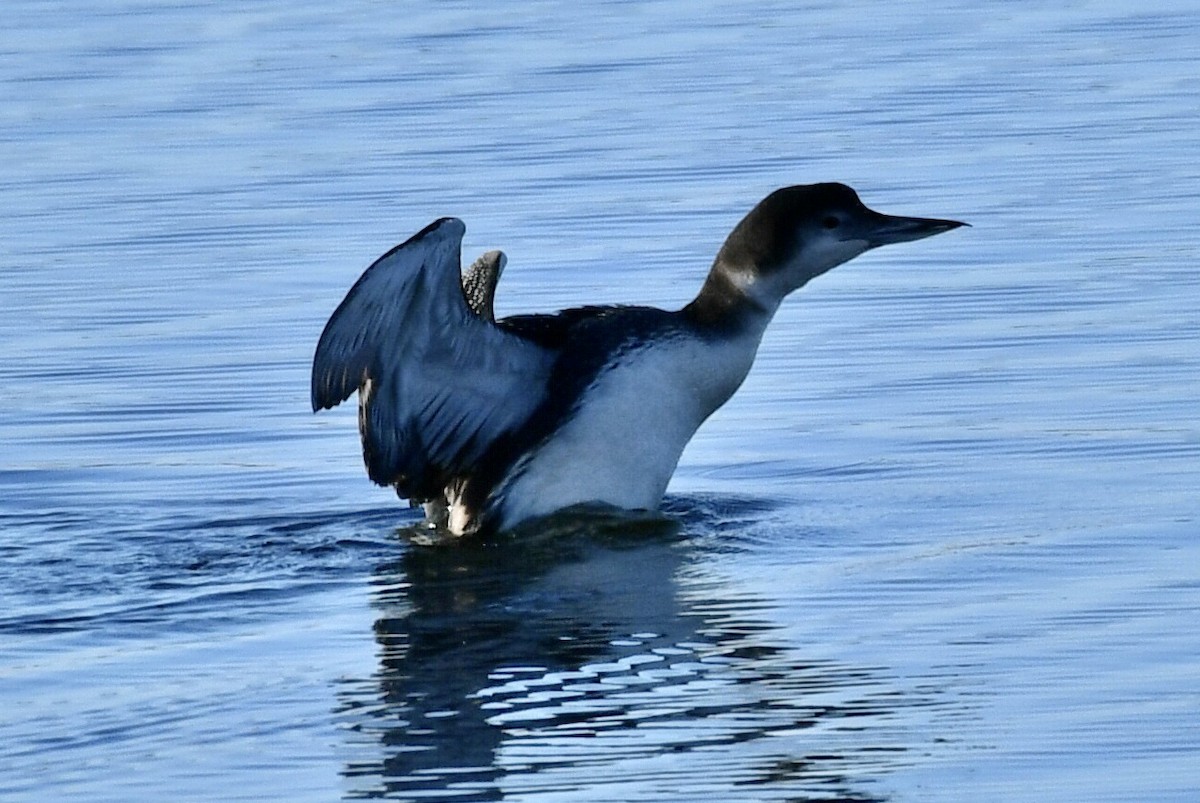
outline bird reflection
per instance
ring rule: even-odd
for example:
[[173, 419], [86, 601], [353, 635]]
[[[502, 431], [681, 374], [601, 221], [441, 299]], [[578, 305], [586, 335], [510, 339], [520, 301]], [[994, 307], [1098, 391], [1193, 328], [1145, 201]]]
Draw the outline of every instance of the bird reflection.
[[[379, 567], [374, 581], [380, 668], [375, 678], [344, 682], [337, 719], [346, 727], [354, 760], [346, 763], [347, 799], [410, 799], [451, 796], [456, 800], [483, 801], [633, 783], [651, 798], [695, 785], [697, 796], [757, 795], [746, 787], [771, 788], [800, 800], [807, 789], [827, 800], [832, 790], [849, 800], [872, 800], [845, 781], [857, 763], [854, 751], [830, 752], [828, 740], [808, 732], [818, 725], [853, 717], [856, 734], [899, 702], [894, 688], [875, 670], [801, 662], [759, 615], [768, 603], [751, 597], [721, 598], [717, 584], [693, 576], [705, 550], [703, 531], [712, 534], [716, 521], [697, 504], [681, 526], [670, 520], [577, 520], [506, 540], [448, 546], [408, 546], [396, 562]], [[670, 759], [639, 780], [629, 768], [657, 757]], [[862, 755], [879, 767], [880, 746], [857, 737]], [[717, 516], [727, 524], [737, 513], [726, 508]]]

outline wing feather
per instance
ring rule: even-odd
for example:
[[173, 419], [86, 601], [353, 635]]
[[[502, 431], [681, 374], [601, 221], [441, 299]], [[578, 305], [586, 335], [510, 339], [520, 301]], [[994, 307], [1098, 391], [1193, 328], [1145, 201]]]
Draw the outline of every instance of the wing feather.
[[325, 326], [314, 355], [312, 378], [312, 404], [314, 411], [338, 405], [358, 389], [364, 458], [370, 478], [380, 485], [395, 485], [402, 496], [419, 499], [437, 496], [446, 481], [465, 472], [495, 440], [524, 423], [543, 398], [554, 353], [550, 350], [504, 330], [472, 311], [464, 297], [460, 264], [461, 241], [466, 229], [460, 220], [444, 217], [377, 259], [353, 286]]

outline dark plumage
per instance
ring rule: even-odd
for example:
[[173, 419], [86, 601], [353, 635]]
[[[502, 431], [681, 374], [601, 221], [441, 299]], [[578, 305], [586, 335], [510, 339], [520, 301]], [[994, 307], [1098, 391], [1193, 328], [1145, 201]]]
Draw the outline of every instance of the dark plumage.
[[763, 331], [783, 298], [816, 276], [875, 246], [924, 238], [963, 225], [955, 221], [887, 216], [866, 208], [851, 188], [835, 183], [782, 188], [765, 198], [731, 231], [696, 298], [678, 312], [638, 306], [587, 306], [548, 315], [520, 315], [494, 321], [494, 289], [506, 262], [502, 252], [488, 252], [460, 274], [461, 220], [441, 218], [376, 261], [353, 286], [326, 326], [313, 359], [313, 410], [335, 406], [358, 389], [364, 457], [370, 479], [424, 505], [431, 520], [458, 534], [505, 528], [574, 504], [597, 503], [627, 508], [655, 508], [683, 449], [697, 427], [735, 391], [750, 368]]

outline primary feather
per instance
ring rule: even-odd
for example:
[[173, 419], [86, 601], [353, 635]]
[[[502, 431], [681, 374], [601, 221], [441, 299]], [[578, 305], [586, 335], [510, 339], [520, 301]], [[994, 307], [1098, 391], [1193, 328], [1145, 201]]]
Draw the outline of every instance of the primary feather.
[[449, 480], [466, 471], [488, 446], [525, 421], [543, 397], [553, 355], [536, 344], [501, 329], [466, 304], [459, 265], [464, 224], [455, 218], [442, 218], [379, 258], [358, 280], [326, 325], [313, 359], [312, 404], [314, 411], [334, 406], [360, 391], [359, 423], [365, 461], [370, 478], [379, 485], [394, 486], [400, 495], [420, 502], [440, 496]]

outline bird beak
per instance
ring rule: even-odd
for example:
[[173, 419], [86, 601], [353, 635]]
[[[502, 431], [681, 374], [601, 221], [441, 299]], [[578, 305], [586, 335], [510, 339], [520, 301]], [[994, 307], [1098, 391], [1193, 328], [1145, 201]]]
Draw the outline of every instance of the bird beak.
[[970, 225], [959, 221], [940, 219], [894, 216], [875, 212], [866, 227], [865, 238], [871, 248], [892, 244], [918, 240], [957, 228]]

